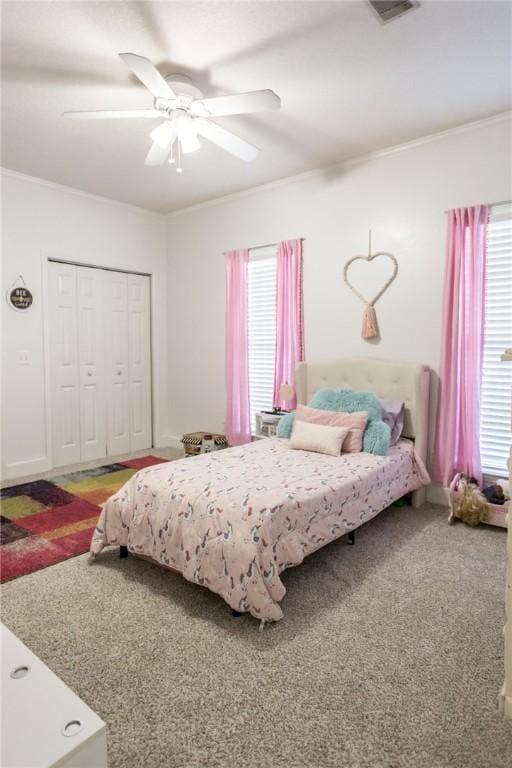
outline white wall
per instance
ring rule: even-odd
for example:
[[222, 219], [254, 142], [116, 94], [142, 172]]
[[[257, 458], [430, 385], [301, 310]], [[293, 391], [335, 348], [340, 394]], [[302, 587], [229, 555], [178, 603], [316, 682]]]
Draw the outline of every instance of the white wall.
[[[2, 178], [3, 217], [2, 262], [2, 478], [17, 477], [42, 471], [52, 466], [49, 414], [49, 386], [47, 366], [48, 344], [46, 329], [46, 264], [49, 256], [89, 264], [152, 273], [152, 309], [154, 444], [167, 445], [168, 415], [167, 305], [166, 300], [167, 270], [165, 220], [162, 216], [4, 171]], [[12, 311], [5, 299], [6, 291], [21, 273], [34, 297], [33, 307], [24, 313]], [[30, 365], [17, 365], [17, 350], [29, 352]]]
[[[440, 352], [440, 319], [445, 251], [446, 209], [484, 202], [497, 202], [511, 198], [511, 115], [506, 115], [351, 163], [206, 205], [168, 216], [170, 352], [170, 432], [176, 436], [193, 429], [223, 430], [225, 401], [224, 370], [225, 318], [224, 251], [239, 247], [252, 247], [289, 238], [305, 237], [304, 280], [306, 360], [311, 360], [349, 355], [393, 358], [427, 363], [437, 372]], [[376, 345], [360, 338], [363, 304], [343, 283], [343, 266], [348, 257], [367, 252], [368, 228], [373, 228], [373, 249], [393, 252], [400, 265], [397, 279], [376, 306], [382, 338]], [[386, 263], [358, 264], [351, 275], [369, 296], [374, 295], [390, 269]]]
[[[510, 118], [500, 118], [448, 133], [429, 141], [281, 183], [167, 217], [167, 242], [163, 217], [15, 174], [3, 174], [2, 314], [2, 477], [17, 477], [51, 468], [48, 381], [45, 359], [49, 348], [45, 328], [45, 265], [48, 255], [80, 262], [153, 273], [153, 366], [155, 445], [164, 445], [193, 429], [223, 430], [225, 399], [224, 366], [225, 300], [223, 251], [238, 247], [255, 246], [293, 237], [305, 237], [305, 303], [306, 355], [309, 360], [347, 355], [371, 355], [423, 361], [437, 371], [439, 358], [441, 289], [445, 250], [445, 209], [511, 198]], [[343, 284], [343, 264], [352, 255], [366, 252], [368, 227], [372, 227], [374, 250], [390, 250], [400, 260], [397, 280], [376, 306], [383, 340], [372, 345], [359, 338], [363, 305]], [[25, 314], [13, 312], [5, 302], [5, 292], [21, 273], [34, 295], [34, 307]], [[29, 351], [30, 365], [16, 365], [17, 350]], [[386, 267], [375, 263], [372, 288], [382, 279]], [[354, 281], [363, 286], [373, 277], [354, 272]]]

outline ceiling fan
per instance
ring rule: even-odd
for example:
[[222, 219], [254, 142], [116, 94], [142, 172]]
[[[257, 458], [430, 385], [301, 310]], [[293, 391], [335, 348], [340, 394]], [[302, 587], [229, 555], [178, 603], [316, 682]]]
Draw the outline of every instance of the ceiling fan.
[[153, 95], [153, 109], [90, 111], [68, 111], [63, 113], [63, 117], [83, 119], [114, 119], [139, 118], [164, 120], [150, 133], [153, 143], [145, 159], [145, 165], [162, 165], [167, 159], [172, 164], [176, 163], [176, 171], [182, 173], [181, 155], [195, 151], [200, 148], [198, 136], [203, 137], [245, 162], [250, 162], [258, 156], [260, 150], [256, 147], [212, 121], [211, 117], [221, 117], [280, 108], [280, 98], [270, 89], [209, 98], [204, 98], [200, 90], [185, 75], [171, 75], [164, 78], [149, 59], [133, 53], [122, 53], [118, 55]]

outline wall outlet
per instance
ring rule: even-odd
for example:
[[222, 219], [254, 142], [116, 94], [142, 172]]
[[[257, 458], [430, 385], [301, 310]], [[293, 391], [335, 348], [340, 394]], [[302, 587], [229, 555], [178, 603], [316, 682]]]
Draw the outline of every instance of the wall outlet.
[[30, 363], [30, 358], [29, 351], [25, 350], [18, 350], [17, 355], [16, 364], [19, 365], [29, 365]]

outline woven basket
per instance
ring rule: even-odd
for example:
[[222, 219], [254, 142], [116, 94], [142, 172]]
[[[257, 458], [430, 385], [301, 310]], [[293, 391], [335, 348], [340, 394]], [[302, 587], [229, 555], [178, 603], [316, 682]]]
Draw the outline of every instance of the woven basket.
[[197, 455], [203, 452], [203, 442], [206, 436], [209, 440], [213, 440], [214, 450], [224, 449], [228, 447], [226, 436], [222, 434], [200, 431], [196, 432], [186, 433], [182, 437], [181, 441], [184, 447], [186, 456]]

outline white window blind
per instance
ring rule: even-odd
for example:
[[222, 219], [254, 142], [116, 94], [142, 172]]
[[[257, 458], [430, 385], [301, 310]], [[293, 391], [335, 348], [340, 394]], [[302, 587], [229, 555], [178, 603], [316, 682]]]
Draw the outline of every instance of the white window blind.
[[257, 411], [272, 409], [275, 367], [276, 339], [276, 300], [277, 254], [276, 245], [251, 250], [248, 267], [248, 347], [249, 369], [249, 393], [251, 424], [251, 433], [255, 434], [256, 425], [255, 418]]
[[507, 462], [512, 436], [512, 363], [500, 361], [504, 350], [512, 347], [512, 204], [492, 206], [489, 220], [487, 242], [487, 262], [485, 292], [485, 314], [480, 436], [482, 468], [484, 473], [492, 476], [507, 477]]

